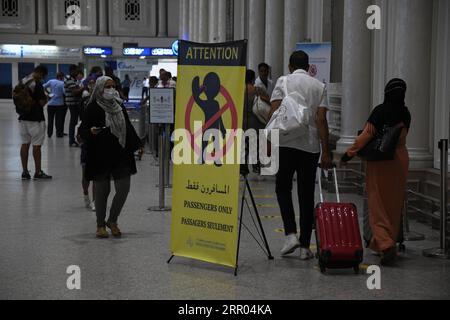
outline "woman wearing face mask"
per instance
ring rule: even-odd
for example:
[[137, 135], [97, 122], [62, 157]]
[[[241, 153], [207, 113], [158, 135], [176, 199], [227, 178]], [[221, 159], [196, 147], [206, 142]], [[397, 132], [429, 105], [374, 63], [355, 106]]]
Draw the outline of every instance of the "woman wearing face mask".
[[[115, 81], [109, 77], [100, 77], [97, 81], [93, 91], [80, 128], [80, 134], [87, 147], [86, 178], [90, 181], [94, 181], [95, 204], [97, 217], [97, 230], [96, 237], [101, 238], [109, 238], [106, 226], [110, 229], [113, 237], [121, 237], [121, 232], [118, 226], [118, 218], [125, 203], [130, 189], [130, 177], [137, 173], [134, 153], [138, 150], [143, 153], [141, 142], [136, 133], [130, 121], [126, 110], [123, 106], [119, 94], [115, 89]], [[105, 222], [108, 198], [111, 190], [111, 180], [114, 180], [116, 193], [112, 202], [109, 218]]]

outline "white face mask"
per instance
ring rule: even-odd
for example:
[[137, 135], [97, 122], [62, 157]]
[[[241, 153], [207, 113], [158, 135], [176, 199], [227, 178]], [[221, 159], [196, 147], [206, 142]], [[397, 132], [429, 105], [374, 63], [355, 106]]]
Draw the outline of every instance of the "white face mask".
[[105, 89], [103, 95], [103, 97], [107, 100], [113, 100], [117, 95], [117, 91], [113, 88], [109, 88], [111, 89]]

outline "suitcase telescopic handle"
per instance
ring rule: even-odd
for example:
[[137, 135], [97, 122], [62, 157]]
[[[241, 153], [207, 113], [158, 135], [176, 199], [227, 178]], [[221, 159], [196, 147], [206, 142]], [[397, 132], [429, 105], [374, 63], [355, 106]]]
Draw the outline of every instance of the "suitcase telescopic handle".
[[[333, 173], [335, 186], [337, 198], [337, 202], [340, 203], [341, 203], [340, 195], [339, 190], [337, 175], [337, 170], [335, 165], [333, 168]], [[323, 189], [322, 186], [321, 177], [322, 169], [319, 167], [317, 171], [317, 177], [319, 186], [320, 196], [321, 203], [324, 203]]]

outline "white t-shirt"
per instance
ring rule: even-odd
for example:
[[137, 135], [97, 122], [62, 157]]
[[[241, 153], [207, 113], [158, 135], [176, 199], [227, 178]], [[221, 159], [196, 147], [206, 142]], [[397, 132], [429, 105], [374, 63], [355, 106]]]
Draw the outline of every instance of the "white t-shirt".
[[161, 79], [158, 83], [157, 88], [176, 88], [176, 82], [172, 80], [169, 80], [166, 85], [164, 85]]
[[[328, 97], [326, 87], [327, 86], [318, 80], [312, 77], [304, 70], [297, 70], [290, 75], [279, 78], [273, 92], [271, 101], [283, 100], [285, 98], [284, 81], [287, 81], [287, 89], [289, 93], [293, 92], [297, 92], [304, 97], [307, 103], [306, 107], [311, 109], [313, 116], [317, 114], [319, 107], [323, 107], [328, 109]], [[315, 121], [311, 121], [308, 133], [301, 139], [280, 146], [301, 150], [310, 153], [321, 153], [319, 133]]]
[[265, 85], [260, 78], [261, 77], [258, 77], [255, 82], [255, 87], [260, 88], [264, 90], [266, 90], [265, 91], [269, 97], [272, 95], [274, 88], [273, 81], [269, 79], [268, 80], [268, 86]]

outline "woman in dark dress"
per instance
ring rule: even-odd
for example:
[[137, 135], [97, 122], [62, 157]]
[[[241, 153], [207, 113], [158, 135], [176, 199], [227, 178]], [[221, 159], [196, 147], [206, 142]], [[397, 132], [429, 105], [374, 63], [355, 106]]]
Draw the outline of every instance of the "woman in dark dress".
[[[80, 130], [81, 137], [86, 144], [88, 157], [86, 163], [86, 178], [90, 181], [94, 181], [95, 204], [97, 217], [97, 238], [109, 238], [106, 226], [110, 229], [113, 237], [121, 237], [121, 232], [118, 226], [118, 218], [125, 203], [130, 190], [131, 176], [137, 173], [134, 153], [139, 149], [142, 154], [142, 145], [130, 121], [126, 110], [123, 106], [119, 94], [116, 90], [114, 80], [109, 77], [99, 77], [84, 115]], [[114, 180], [116, 193], [112, 202], [108, 221], [105, 222], [108, 198], [111, 191], [111, 180]]]

